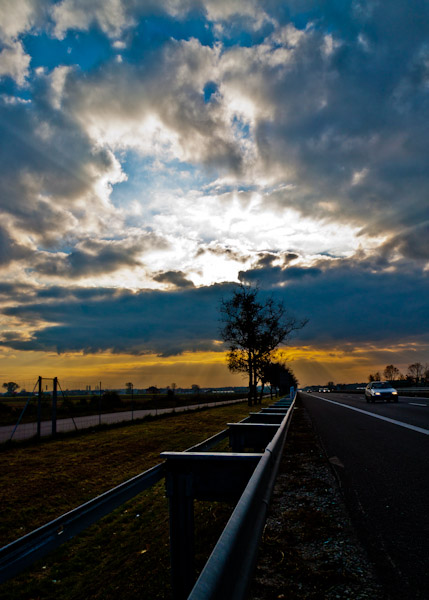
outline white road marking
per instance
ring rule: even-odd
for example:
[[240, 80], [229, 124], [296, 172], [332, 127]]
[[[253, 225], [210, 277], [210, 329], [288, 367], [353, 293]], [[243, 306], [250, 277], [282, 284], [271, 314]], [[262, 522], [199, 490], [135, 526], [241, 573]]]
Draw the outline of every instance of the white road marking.
[[429, 430], [419, 427], [415, 426], [396, 420], [373, 413], [337, 402], [324, 398], [320, 396], [316, 396], [312, 394], [312, 396], [329, 403], [349, 409], [366, 415], [372, 417], [403, 427], [429, 436]]
[[420, 403], [414, 403], [410, 402], [407, 404], [415, 406], [427, 407], [429, 405]]

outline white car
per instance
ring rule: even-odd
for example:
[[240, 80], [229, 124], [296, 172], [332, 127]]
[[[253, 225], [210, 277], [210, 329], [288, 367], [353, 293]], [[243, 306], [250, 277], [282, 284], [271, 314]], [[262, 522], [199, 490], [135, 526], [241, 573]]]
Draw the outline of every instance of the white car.
[[373, 381], [366, 386], [365, 391], [365, 397], [367, 402], [374, 402], [378, 400], [385, 401], [389, 401], [398, 402], [398, 394], [397, 390], [393, 388], [389, 382], [385, 381]]

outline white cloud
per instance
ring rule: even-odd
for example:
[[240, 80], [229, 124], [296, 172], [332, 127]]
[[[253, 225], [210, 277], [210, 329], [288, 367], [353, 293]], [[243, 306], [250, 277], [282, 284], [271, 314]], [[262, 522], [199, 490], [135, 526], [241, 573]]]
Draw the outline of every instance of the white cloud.
[[61, 108], [62, 99], [65, 85], [66, 84], [67, 76], [72, 70], [72, 68], [67, 66], [59, 66], [53, 70], [49, 77], [51, 82], [51, 103], [53, 107], [58, 110]]
[[13, 42], [23, 32], [27, 31], [32, 28], [35, 23], [42, 14], [44, 9], [48, 4], [48, 0], [2, 0], [0, 3], [0, 37], [7, 42]]
[[21, 42], [15, 41], [6, 46], [0, 53], [0, 77], [5, 76], [9, 76], [16, 81], [17, 85], [24, 86], [26, 78], [29, 72], [29, 66], [31, 58], [24, 50]]
[[259, 28], [268, 18], [268, 17], [261, 7], [261, 3], [256, 0], [207, 0], [203, 3], [207, 12], [208, 19], [212, 21], [226, 21], [232, 17], [236, 16], [247, 17], [251, 18], [254, 22], [254, 27]]
[[108, 36], [113, 37], [119, 36], [125, 28], [130, 26], [134, 21], [127, 14], [126, 3], [121, 0], [92, 0], [88, 4], [87, 0], [62, 0], [62, 2], [55, 4], [52, 10], [52, 16], [55, 22], [54, 32], [59, 39], [63, 39], [67, 31], [75, 29], [87, 31], [93, 23], [97, 23], [100, 27]]

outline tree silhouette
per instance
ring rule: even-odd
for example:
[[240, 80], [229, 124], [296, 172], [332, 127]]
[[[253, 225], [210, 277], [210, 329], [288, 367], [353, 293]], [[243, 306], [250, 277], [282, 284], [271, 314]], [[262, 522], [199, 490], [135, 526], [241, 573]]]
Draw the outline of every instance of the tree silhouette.
[[414, 381], [415, 384], [418, 384], [423, 376], [425, 368], [420, 362], [415, 362], [417, 363], [409, 364], [408, 369], [407, 376]]
[[399, 378], [400, 374], [400, 372], [398, 368], [393, 365], [387, 365], [383, 372], [385, 379], [391, 382]]
[[220, 306], [221, 320], [223, 325], [220, 331], [221, 338], [228, 346], [227, 360], [229, 369], [233, 372], [240, 372], [247, 373], [249, 380], [249, 389], [248, 402], [249, 406], [257, 403], [257, 386], [259, 381], [263, 381], [264, 371], [273, 360], [274, 353], [278, 346], [286, 341], [294, 330], [300, 329], [307, 323], [306, 319], [300, 321], [290, 316], [282, 302], [275, 302], [271, 297], [262, 302], [259, 298], [259, 289], [255, 287], [240, 284], [229, 299], [222, 299]]
[[2, 387], [7, 389], [7, 394], [11, 395], [15, 393], [16, 390], [20, 387], [17, 383], [13, 382], [5, 382]]
[[369, 382], [378, 381], [382, 380], [381, 379], [381, 377], [380, 372], [377, 371], [376, 373], [372, 374], [370, 374], [368, 378], [369, 380]]
[[270, 382], [271, 388], [275, 388], [280, 395], [289, 393], [291, 386], [298, 387], [298, 381], [291, 368], [287, 366], [286, 362], [273, 362], [266, 366], [265, 375], [265, 381]]

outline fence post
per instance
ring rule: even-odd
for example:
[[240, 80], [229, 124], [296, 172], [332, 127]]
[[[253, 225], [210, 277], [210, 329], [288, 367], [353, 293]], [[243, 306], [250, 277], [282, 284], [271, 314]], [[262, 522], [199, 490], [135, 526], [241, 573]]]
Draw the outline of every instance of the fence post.
[[192, 473], [176, 473], [172, 471], [167, 471], [166, 478], [166, 492], [169, 499], [170, 527], [170, 547], [171, 575], [173, 596], [173, 600], [186, 600], [195, 582], [194, 557], [194, 512], [192, 488]]
[[56, 376], [53, 380], [52, 404], [52, 436], [56, 435], [57, 430], [56, 425], [57, 427], [57, 388], [58, 380]]
[[37, 439], [41, 440], [40, 439], [41, 435], [41, 413], [42, 391], [42, 378], [40, 375], [38, 378], [38, 393], [37, 414]]
[[101, 380], [99, 383], [99, 392], [98, 403], [99, 421], [99, 425], [101, 425], [101, 397], [102, 393], [101, 388]]

